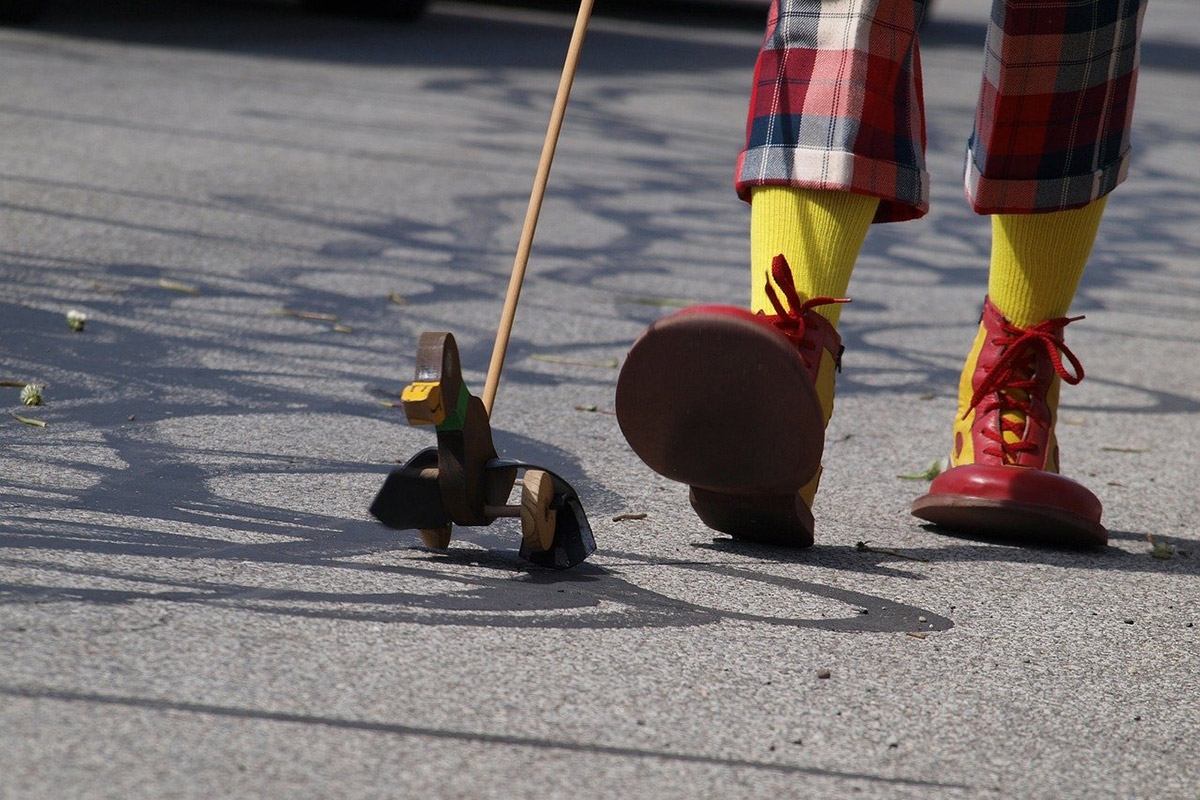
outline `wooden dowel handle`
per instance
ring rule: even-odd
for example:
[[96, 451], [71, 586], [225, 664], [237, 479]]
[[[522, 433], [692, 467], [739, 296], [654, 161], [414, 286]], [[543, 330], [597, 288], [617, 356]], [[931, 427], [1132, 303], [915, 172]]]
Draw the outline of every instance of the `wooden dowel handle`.
[[519, 243], [490, 363], [482, 400], [489, 417], [492, 410], [505, 358], [537, 224], [556, 148], [594, 0], [581, 0], [542, 150]]

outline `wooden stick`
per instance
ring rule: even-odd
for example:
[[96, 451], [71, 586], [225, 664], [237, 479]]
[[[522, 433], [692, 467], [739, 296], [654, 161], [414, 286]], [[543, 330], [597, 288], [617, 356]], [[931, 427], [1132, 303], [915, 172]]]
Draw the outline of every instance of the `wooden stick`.
[[521, 515], [521, 506], [515, 505], [484, 505], [484, 515], [489, 518], [493, 519], [500, 518], [519, 518]]
[[486, 381], [482, 401], [490, 417], [504, 362], [526, 269], [552, 163], [593, 4], [593, 0], [581, 0], [580, 6], [559, 84], [533, 186], [525, 220], [518, 247]]

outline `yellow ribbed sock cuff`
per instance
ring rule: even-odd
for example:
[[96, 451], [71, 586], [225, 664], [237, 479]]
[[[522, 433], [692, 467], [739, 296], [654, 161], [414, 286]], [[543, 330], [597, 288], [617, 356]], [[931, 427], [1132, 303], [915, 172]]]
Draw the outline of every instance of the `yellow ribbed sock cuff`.
[[[792, 269], [797, 289], [802, 299], [820, 296], [844, 297], [859, 253], [879, 203], [878, 198], [842, 191], [797, 188], [789, 186], [760, 186], [751, 190], [751, 265], [752, 273], [751, 310], [775, 314], [765, 290], [773, 259], [780, 254], [784, 255]], [[816, 310], [836, 326], [838, 321], [840, 305], [822, 306]]]
[[1104, 197], [1081, 208], [1041, 214], [993, 216], [993, 238], [988, 290], [991, 300], [1010, 322], [1019, 327], [1027, 327], [1049, 319], [1065, 316], [1075, 295], [1094, 243], [1107, 198]]

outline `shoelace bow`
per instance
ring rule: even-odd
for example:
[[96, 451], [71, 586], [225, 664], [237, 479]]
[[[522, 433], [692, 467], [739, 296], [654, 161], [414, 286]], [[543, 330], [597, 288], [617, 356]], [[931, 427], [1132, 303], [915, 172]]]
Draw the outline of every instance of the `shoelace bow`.
[[[777, 315], [768, 318], [774, 326], [789, 338], [801, 351], [801, 358], [809, 369], [814, 368], [804, 351], [813, 351], [816, 347], [816, 342], [806, 338], [807, 328], [804, 315], [810, 310], [823, 305], [850, 303], [851, 299], [822, 296], [802, 301], [796, 288], [792, 271], [783, 254], [774, 257], [770, 274], [765, 287], [767, 295]], [[782, 292], [787, 303], [786, 309], [772, 285], [772, 279]], [[840, 354], [835, 354], [835, 358], [840, 362]]]
[[[1068, 384], [1076, 385], [1084, 379], [1084, 370], [1080, 361], [1064, 343], [1061, 334], [1066, 325], [1085, 318], [1081, 316], [1072, 318], [1055, 318], [1027, 328], [1019, 328], [1005, 320], [1001, 320], [1001, 334], [990, 340], [993, 345], [1004, 348], [1004, 352], [974, 392], [964, 419], [975, 408], [980, 415], [998, 409], [1001, 422], [1000, 431], [985, 429], [982, 434], [999, 445], [1000, 449], [987, 452], [1011, 462], [1016, 453], [1038, 450], [1038, 444], [1025, 438], [1027, 428], [1023, 423], [1005, 418], [1005, 412], [1016, 411], [1045, 425], [1049, 422], [1035, 408], [1029, 391], [1036, 388], [1036, 357], [1039, 348], [1046, 353], [1056, 374]], [[1004, 437], [1005, 432], [1016, 434], [1018, 440], [1010, 442]], [[1074, 374], [1068, 371], [1062, 362], [1064, 355], [1074, 370]]]

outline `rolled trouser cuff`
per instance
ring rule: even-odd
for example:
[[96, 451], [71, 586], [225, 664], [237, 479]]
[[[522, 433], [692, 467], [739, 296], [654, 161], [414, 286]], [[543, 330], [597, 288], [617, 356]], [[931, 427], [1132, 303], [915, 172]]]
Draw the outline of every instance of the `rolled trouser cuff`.
[[769, 146], [752, 147], [742, 152], [738, 159], [736, 188], [740, 197], [748, 202], [751, 189], [757, 186], [778, 185], [851, 192], [881, 198], [874, 222], [891, 222], [920, 218], [928, 212], [930, 199], [930, 180], [928, 172], [923, 169], [891, 161], [874, 159], [844, 151], [790, 146]]
[[964, 183], [964, 190], [973, 209], [980, 214], [1023, 214], [1053, 212], [1083, 207], [1107, 195], [1126, 179], [1130, 164], [1130, 150], [1126, 150], [1118, 159], [1094, 171], [1056, 178], [1020, 179], [990, 178], [982, 174], [976, 164], [975, 154], [969, 146]]

